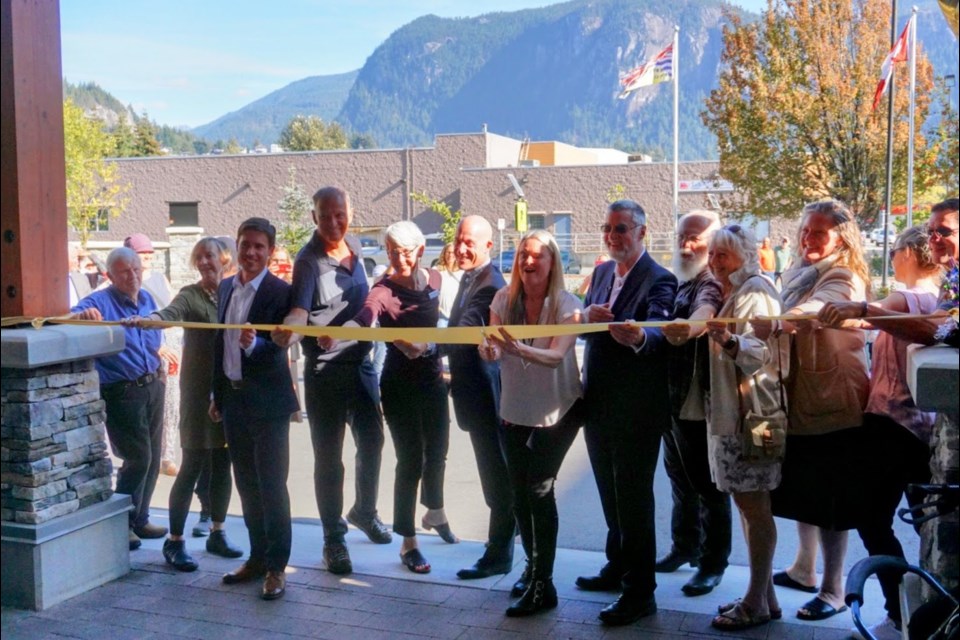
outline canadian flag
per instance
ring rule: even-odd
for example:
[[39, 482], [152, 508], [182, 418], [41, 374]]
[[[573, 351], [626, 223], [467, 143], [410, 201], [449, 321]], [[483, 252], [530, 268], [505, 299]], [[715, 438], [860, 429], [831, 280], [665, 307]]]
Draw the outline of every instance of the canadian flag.
[[875, 91], [872, 109], [876, 110], [881, 98], [886, 91], [893, 73], [894, 63], [901, 62], [908, 60], [908, 42], [910, 30], [915, 16], [911, 16], [901, 34], [886, 57], [881, 68], [881, 77]]

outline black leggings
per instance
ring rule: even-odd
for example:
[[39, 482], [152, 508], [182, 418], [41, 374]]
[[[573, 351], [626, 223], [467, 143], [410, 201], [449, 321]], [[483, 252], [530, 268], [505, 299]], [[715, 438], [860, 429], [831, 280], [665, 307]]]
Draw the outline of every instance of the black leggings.
[[192, 494], [202, 473], [205, 461], [209, 459], [210, 477], [209, 489], [211, 518], [215, 522], [224, 522], [232, 493], [231, 463], [228, 448], [215, 449], [182, 449], [183, 460], [169, 496], [170, 528], [171, 535], [182, 536], [192, 500]]
[[555, 493], [555, 482], [558, 471], [582, 424], [580, 400], [579, 399], [556, 425], [549, 427], [527, 427], [504, 422], [501, 434], [510, 479], [515, 495], [514, 510], [524, 550], [533, 567], [535, 579], [552, 579], [559, 524]]

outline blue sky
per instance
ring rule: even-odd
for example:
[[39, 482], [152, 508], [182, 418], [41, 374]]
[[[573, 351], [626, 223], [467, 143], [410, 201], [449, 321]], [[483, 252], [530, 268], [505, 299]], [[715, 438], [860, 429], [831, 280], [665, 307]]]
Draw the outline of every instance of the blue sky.
[[[296, 80], [311, 76], [345, 72], [360, 68], [375, 48], [395, 30], [420, 16], [432, 13], [445, 17], [470, 17], [496, 11], [510, 11], [553, 4], [550, 0], [274, 0], [60, 0], [63, 75], [72, 83], [92, 81], [161, 124], [196, 126], [210, 122]], [[734, 0], [738, 4], [754, 11], [766, 6], [766, 0]]]

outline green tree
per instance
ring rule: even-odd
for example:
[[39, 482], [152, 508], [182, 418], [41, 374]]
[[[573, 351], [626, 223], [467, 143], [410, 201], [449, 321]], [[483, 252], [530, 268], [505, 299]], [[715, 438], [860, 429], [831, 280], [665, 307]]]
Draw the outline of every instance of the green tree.
[[226, 144], [222, 147], [224, 153], [229, 154], [240, 154], [243, 150], [236, 138], [231, 137]]
[[334, 122], [327, 124], [320, 118], [316, 116], [309, 116], [297, 115], [285, 126], [280, 135], [279, 144], [289, 151], [331, 150], [347, 148], [347, 137], [342, 127]]
[[105, 131], [101, 121], [87, 117], [82, 109], [68, 99], [64, 103], [64, 131], [68, 225], [77, 232], [82, 247], [86, 249], [92, 230], [102, 212], [117, 217], [126, 205], [125, 193], [129, 190], [129, 184], [119, 182], [117, 164], [105, 162], [105, 158], [115, 155], [115, 138]]
[[368, 133], [362, 134], [354, 134], [350, 137], [349, 148], [354, 149], [376, 149], [378, 146], [372, 135]]
[[[862, 224], [873, 224], [885, 200], [885, 154], [887, 123], [886, 108], [871, 109], [878, 71], [889, 49], [890, 3], [886, 0], [768, 0], [768, 10], [757, 23], [745, 24], [734, 13], [729, 16], [730, 26], [725, 29], [719, 84], [707, 100], [702, 120], [718, 139], [721, 176], [735, 184], [743, 201], [723, 204], [762, 217], [797, 216], [807, 201], [830, 196], [846, 201]], [[896, 160], [895, 199], [901, 201], [905, 192], [908, 127], [905, 116], [908, 108], [907, 91], [896, 92], [894, 152]], [[921, 51], [917, 65], [917, 132], [927, 116], [932, 80], [931, 64]], [[931, 152], [922, 133], [915, 138], [916, 164], [915, 191], [924, 191], [931, 178], [930, 163], [923, 161]], [[906, 77], [903, 63], [896, 69], [900, 78]]]
[[137, 142], [133, 127], [126, 116], [126, 111], [121, 111], [118, 116], [118, 123], [112, 133], [115, 143], [115, 157], [132, 157], [137, 155]]
[[450, 243], [454, 241], [456, 236], [456, 229], [463, 213], [461, 210], [453, 211], [450, 205], [444, 201], [431, 198], [426, 191], [421, 192], [414, 192], [410, 194], [410, 198], [415, 202], [426, 205], [432, 211], [440, 215], [443, 221], [441, 227], [441, 231], [444, 243]]
[[941, 115], [937, 129], [933, 132], [933, 136], [938, 142], [939, 154], [935, 161], [935, 171], [939, 184], [946, 189], [947, 193], [956, 194], [960, 188], [960, 119], [958, 119], [958, 112], [951, 104], [948, 90], [942, 88], [939, 92]]
[[288, 182], [281, 187], [282, 197], [278, 202], [278, 211], [281, 219], [277, 233], [277, 241], [279, 245], [285, 248], [292, 259], [296, 257], [303, 246], [308, 242], [316, 227], [312, 220], [312, 202], [296, 179], [296, 167], [291, 165], [288, 170]]
[[136, 156], [141, 157], [158, 156], [162, 154], [161, 146], [157, 138], [158, 128], [149, 118], [145, 112], [141, 117], [137, 119], [134, 132], [136, 143]]

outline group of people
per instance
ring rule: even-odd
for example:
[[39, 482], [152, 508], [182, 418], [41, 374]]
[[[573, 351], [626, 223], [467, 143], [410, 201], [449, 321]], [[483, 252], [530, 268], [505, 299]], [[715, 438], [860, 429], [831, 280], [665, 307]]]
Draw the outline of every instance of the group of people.
[[[606, 522], [605, 565], [594, 575], [576, 579], [580, 590], [621, 592], [599, 615], [606, 625], [624, 625], [656, 612], [656, 573], [691, 563], [699, 569], [683, 589], [690, 597], [707, 593], [720, 583], [730, 551], [732, 493], [750, 552], [750, 581], [743, 597], [722, 607], [712, 624], [721, 629], [744, 629], [781, 617], [774, 584], [817, 592], [797, 616], [819, 620], [843, 609], [840, 579], [848, 529], [858, 529], [870, 553], [896, 553], [900, 548], [889, 525], [905, 484], [920, 479], [930, 425], [906, 392], [902, 354], [908, 342], [931, 343], [940, 318], [889, 320], [889, 315], [933, 312], [942, 267], [957, 260], [957, 199], [934, 206], [930, 223], [898, 238], [893, 266], [909, 290], [868, 303], [869, 278], [854, 217], [838, 200], [815, 202], [804, 209], [792, 264], [782, 270], [782, 292], [764, 272], [751, 231], [704, 211], [692, 211], [680, 219], [672, 274], [645, 251], [646, 213], [634, 200], [610, 203], [601, 229], [609, 260], [595, 267], [584, 302], [565, 290], [560, 249], [548, 231], [534, 230], [520, 238], [509, 285], [490, 259], [494, 231], [483, 216], [463, 217], [442, 273], [421, 265], [425, 238], [413, 221], [396, 222], [385, 231], [390, 271], [369, 286], [358, 240], [349, 233], [352, 211], [346, 191], [326, 186], [313, 196], [315, 233], [294, 261], [291, 285], [268, 272], [277, 234], [270, 221], [253, 217], [241, 223], [236, 240], [237, 275], [224, 277], [230, 250], [217, 238], [203, 238], [190, 258], [201, 276], [162, 309], [141, 288], [138, 254], [122, 247], [107, 257], [111, 286], [80, 301], [74, 310], [80, 318], [124, 320], [126, 350], [98, 360], [111, 445], [122, 462], [116, 491], [132, 494], [131, 537], [157, 534], [147, 511], [156, 476], [162, 384], [157, 374], [159, 335], [144, 319], [216, 321], [229, 328], [185, 330], [180, 424], [184, 461], [170, 498], [171, 535], [164, 545], [165, 559], [181, 571], [197, 568], [183, 541], [183, 527], [202, 460], [212, 460], [213, 523], [226, 555], [242, 555], [222, 534], [232, 464], [251, 546], [246, 562], [223, 578], [227, 584], [261, 579], [264, 599], [282, 597], [291, 542], [288, 488], [290, 414], [299, 409], [285, 351], [299, 341], [305, 354], [304, 396], [315, 457], [315, 491], [324, 536], [323, 559], [329, 571], [343, 575], [353, 571], [345, 536], [349, 522], [379, 545], [393, 541], [376, 508], [385, 421], [397, 453], [392, 530], [401, 537], [400, 561], [415, 574], [432, 570], [417, 543], [417, 501], [425, 507], [419, 526], [457, 543], [444, 509], [443, 487], [450, 426], [448, 394], [459, 426], [469, 433], [490, 518], [483, 556], [456, 575], [467, 580], [511, 572], [517, 532], [527, 561], [506, 614], [523, 617], [558, 606], [553, 571], [559, 522], [554, 485], [564, 457], [582, 427]], [[338, 340], [322, 332], [324, 326], [475, 327], [484, 335], [480, 345], [390, 342], [379, 375], [366, 341]], [[661, 441], [673, 489], [672, 550], [657, 560], [653, 482]], [[781, 413], [787, 425], [786, 454], [769, 431], [757, 446], [778, 445], [777, 455], [759, 462], [745, 454], [744, 419]], [[586, 332], [583, 368], [577, 363], [574, 334], [524, 340], [502, 326], [604, 324], [606, 329]], [[785, 572], [772, 573], [776, 515], [797, 520], [801, 542], [797, 560]], [[356, 502], [344, 515], [342, 445], [348, 423], [357, 445]], [[874, 348], [872, 377], [867, 368], [863, 328], [887, 331]], [[836, 486], [864, 486], [865, 478], [886, 488], [874, 501]], [[888, 580], [884, 585], [889, 619], [895, 628], [900, 613]], [[814, 565], [818, 542], [824, 556], [824, 579], [816, 589]], [[312, 338], [286, 327], [310, 326]], [[636, 323], [666, 321], [662, 328]]]

